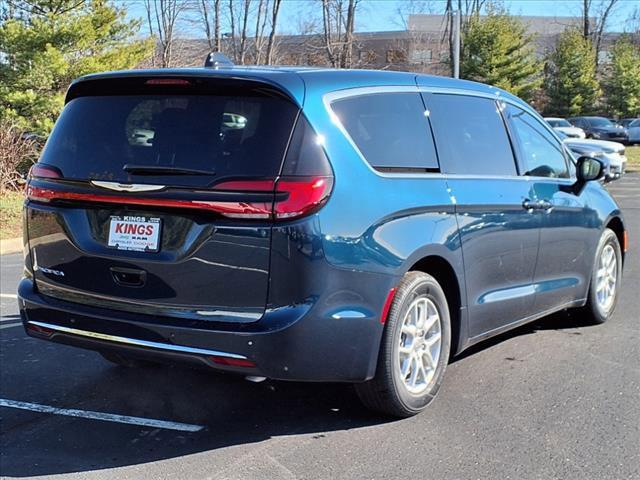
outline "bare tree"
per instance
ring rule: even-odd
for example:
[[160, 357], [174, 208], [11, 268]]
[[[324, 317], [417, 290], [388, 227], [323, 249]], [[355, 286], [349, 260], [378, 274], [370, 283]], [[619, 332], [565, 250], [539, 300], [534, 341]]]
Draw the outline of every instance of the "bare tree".
[[459, 11], [461, 18], [461, 30], [465, 31], [468, 25], [470, 18], [476, 15], [480, 15], [481, 11], [487, 3], [487, 0], [447, 0], [445, 8], [446, 26], [443, 38], [447, 38], [449, 45], [449, 61], [451, 69], [451, 74], [453, 77], [453, 71], [454, 41], [454, 32], [455, 10]]
[[221, 0], [201, 0], [198, 6], [200, 12], [202, 25], [204, 28], [205, 33], [210, 50], [218, 52], [222, 50], [221, 31], [221, 17], [220, 8]]
[[[582, 9], [582, 14], [583, 34], [584, 38], [591, 39], [593, 43], [596, 55], [596, 67], [599, 64], [602, 42], [607, 23], [619, 0], [583, 0]], [[592, 19], [594, 23], [592, 26]]]
[[273, 62], [273, 59], [275, 43], [275, 39], [278, 17], [282, 0], [273, 0], [271, 14], [271, 24], [269, 37], [267, 46], [266, 59], [266, 64], [270, 66]]
[[144, 3], [149, 23], [150, 34], [157, 39], [158, 44], [160, 48], [160, 68], [166, 68], [171, 67], [173, 63], [173, 54], [176, 46], [177, 22], [183, 14], [188, 4], [188, 0], [144, 0]]
[[356, 11], [360, 0], [322, 0], [323, 28], [323, 35], [324, 47], [330, 64], [334, 67], [348, 68], [352, 66], [353, 62], [352, 54], [353, 49]]

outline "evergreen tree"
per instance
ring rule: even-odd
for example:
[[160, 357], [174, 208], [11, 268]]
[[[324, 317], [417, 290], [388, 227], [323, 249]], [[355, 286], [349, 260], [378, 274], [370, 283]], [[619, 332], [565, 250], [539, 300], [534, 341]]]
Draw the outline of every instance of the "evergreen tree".
[[525, 25], [517, 18], [509, 15], [506, 11], [491, 7], [484, 18], [474, 14], [469, 21], [462, 35], [463, 45], [460, 68], [461, 78], [487, 83], [508, 91], [526, 100], [530, 100], [536, 89], [542, 84], [542, 64], [536, 59], [532, 36], [527, 34]]
[[629, 37], [623, 36], [615, 43], [611, 51], [611, 62], [608, 68], [605, 83], [605, 89], [607, 96], [607, 102], [610, 112], [621, 117], [629, 117], [640, 116], [640, 46], [633, 43]]
[[125, 19], [126, 12], [112, 5], [105, 0], [90, 0], [82, 3], [77, 0], [29, 0], [29, 2], [13, 2], [12, 16], [0, 25], [0, 119], [10, 120], [28, 131], [47, 135], [63, 105], [64, 93], [69, 84], [75, 78], [92, 72], [131, 68], [150, 55], [153, 48], [152, 41], [135, 39], [140, 25], [138, 21], [129, 21]]
[[546, 69], [545, 89], [549, 102], [546, 109], [549, 113], [565, 116], [571, 116], [591, 113], [597, 111], [597, 102], [601, 95], [601, 91], [596, 74], [595, 50], [590, 39], [585, 39], [580, 31], [576, 29], [567, 29], [559, 37], [555, 49], [550, 56], [547, 62]]

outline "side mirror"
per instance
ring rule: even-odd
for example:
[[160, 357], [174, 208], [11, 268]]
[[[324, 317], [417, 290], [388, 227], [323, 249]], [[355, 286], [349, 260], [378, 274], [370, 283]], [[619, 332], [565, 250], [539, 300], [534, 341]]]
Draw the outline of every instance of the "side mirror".
[[595, 158], [587, 156], [581, 156], [577, 161], [576, 167], [577, 183], [583, 185], [588, 182], [601, 179], [604, 176], [605, 168], [602, 162]]

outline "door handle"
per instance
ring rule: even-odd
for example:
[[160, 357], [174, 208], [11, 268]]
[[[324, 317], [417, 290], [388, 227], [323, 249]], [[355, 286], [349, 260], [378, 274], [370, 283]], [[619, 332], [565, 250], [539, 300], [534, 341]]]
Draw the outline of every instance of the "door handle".
[[114, 282], [120, 286], [133, 287], [142, 287], [146, 282], [146, 272], [142, 270], [118, 267], [111, 267], [110, 269]]
[[546, 200], [539, 200], [538, 203], [538, 208], [541, 210], [545, 210], [547, 213], [551, 211], [553, 207], [553, 205], [550, 201]]

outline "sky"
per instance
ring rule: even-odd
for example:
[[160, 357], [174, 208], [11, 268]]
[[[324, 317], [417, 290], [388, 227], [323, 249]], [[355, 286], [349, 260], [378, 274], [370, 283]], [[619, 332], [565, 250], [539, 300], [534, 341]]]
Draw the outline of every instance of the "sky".
[[[400, 30], [404, 29], [398, 10], [407, 0], [366, 0], [361, 3], [356, 18], [356, 31], [364, 32], [369, 31], [381, 31]], [[579, 16], [583, 0], [504, 0], [504, 4], [510, 13], [518, 15], [551, 16]], [[321, 12], [318, 0], [283, 0], [279, 22], [279, 34], [297, 33], [301, 21]], [[619, 0], [610, 17], [607, 30], [620, 32], [625, 30], [627, 20], [640, 5], [640, 0]], [[116, 0], [116, 3], [126, 4], [128, 8], [130, 17], [144, 17], [143, 0]], [[432, 11], [424, 13], [441, 13], [444, 9], [447, 0], [431, 0], [422, 3], [429, 4]], [[194, 36], [198, 36], [198, 30], [186, 27]], [[594, 0], [595, 5], [599, 0]]]

